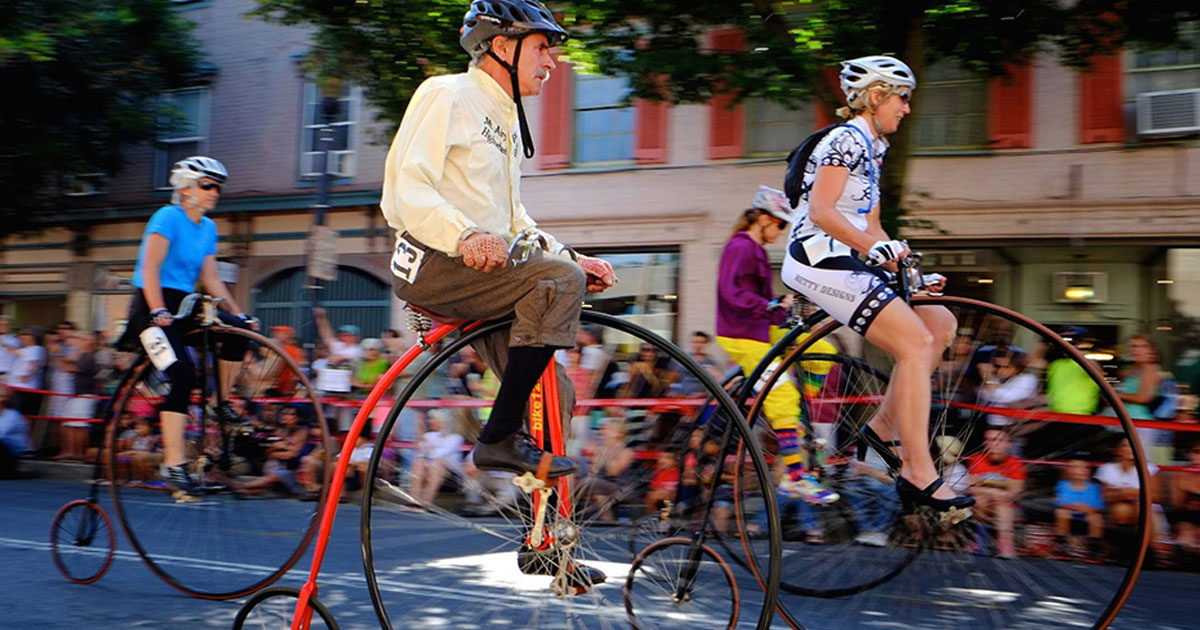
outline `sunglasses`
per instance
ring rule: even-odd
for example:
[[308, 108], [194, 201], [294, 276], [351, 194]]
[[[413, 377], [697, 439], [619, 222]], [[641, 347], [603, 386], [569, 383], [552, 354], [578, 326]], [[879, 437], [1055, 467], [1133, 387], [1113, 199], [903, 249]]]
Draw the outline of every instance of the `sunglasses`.
[[198, 185], [200, 189], [207, 191], [216, 189], [219, 193], [221, 189], [221, 185], [215, 182], [207, 181], [201, 182]]

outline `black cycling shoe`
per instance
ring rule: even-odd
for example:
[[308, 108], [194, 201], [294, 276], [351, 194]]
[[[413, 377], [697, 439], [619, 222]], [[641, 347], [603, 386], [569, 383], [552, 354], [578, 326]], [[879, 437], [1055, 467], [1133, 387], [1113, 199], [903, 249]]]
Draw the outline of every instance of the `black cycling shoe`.
[[[523, 546], [518, 553], [518, 568], [524, 575], [536, 575], [557, 576], [559, 572], [559, 553], [553, 550], [539, 551], [532, 549], [527, 546]], [[566, 582], [569, 587], [576, 589], [576, 595], [589, 590], [592, 586], [600, 584], [606, 581], [607, 577], [601, 570], [571, 561], [569, 561], [568, 569], [565, 573]]]
[[[544, 451], [537, 445], [529, 434], [523, 431], [518, 431], [491, 445], [476, 441], [473, 454], [474, 465], [481, 470], [498, 470], [522, 474], [527, 472], [537, 474]], [[569, 457], [553, 456], [549, 467], [548, 478], [558, 477], [574, 472], [575, 464]]]
[[944, 480], [940, 477], [936, 479], [924, 489], [919, 489], [902, 476], [897, 476], [896, 489], [903, 506], [904, 513], [912, 513], [917, 506], [925, 506], [930, 508], [939, 515], [939, 519], [950, 524], [956, 524], [971, 517], [973, 513], [972, 507], [977, 503], [972, 496], [958, 496], [952, 499], [937, 499], [932, 496], [935, 491], [944, 484]]
[[180, 465], [176, 466], [166, 466], [166, 476], [168, 484], [174, 491], [195, 497], [204, 496], [204, 490], [188, 473], [185, 465]]

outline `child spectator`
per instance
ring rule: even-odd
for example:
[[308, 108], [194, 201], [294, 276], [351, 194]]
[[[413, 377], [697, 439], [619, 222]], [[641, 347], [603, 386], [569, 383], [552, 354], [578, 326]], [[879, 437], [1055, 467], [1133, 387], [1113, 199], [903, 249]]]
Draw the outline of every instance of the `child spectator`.
[[1021, 461], [1010, 455], [1010, 442], [1007, 434], [1004, 430], [992, 428], [986, 430], [984, 436], [984, 452], [976, 454], [969, 458], [967, 467], [970, 478], [972, 496], [976, 499], [975, 513], [981, 522], [988, 522], [997, 529], [998, 557], [1008, 559], [1016, 558], [1014, 534], [1014, 524], [1017, 507], [1016, 503], [1021, 495], [1026, 477], [1024, 466]]
[[663, 451], [658, 456], [654, 470], [649, 483], [649, 489], [646, 495], [646, 505], [647, 511], [652, 512], [657, 511], [662, 503], [672, 501], [676, 494], [680, 479], [680, 471], [677, 458], [672, 451]]
[[429, 429], [421, 438], [413, 465], [410, 480], [410, 494], [423, 506], [431, 506], [447, 476], [452, 473], [461, 477], [464, 439], [462, 435], [451, 430], [448, 426], [453, 416], [444, 410], [439, 409], [428, 412], [426, 421]]
[[1072, 548], [1079, 548], [1079, 541], [1071, 535], [1071, 529], [1074, 522], [1081, 520], [1086, 522], [1088, 539], [1085, 547], [1087, 556], [1094, 554], [1103, 535], [1103, 512], [1105, 506], [1100, 485], [1091, 480], [1089, 464], [1085, 461], [1077, 458], [1069, 461], [1063, 477], [1057, 484], [1055, 495], [1056, 544], [1061, 548], [1068, 545]]
[[125, 449], [118, 452], [118, 461], [127, 461], [129, 468], [129, 481], [136, 483], [158, 478], [158, 466], [162, 459], [161, 446], [159, 436], [155, 435], [149, 422], [146, 418], [138, 417], [133, 422], [132, 428], [122, 435], [118, 447]]

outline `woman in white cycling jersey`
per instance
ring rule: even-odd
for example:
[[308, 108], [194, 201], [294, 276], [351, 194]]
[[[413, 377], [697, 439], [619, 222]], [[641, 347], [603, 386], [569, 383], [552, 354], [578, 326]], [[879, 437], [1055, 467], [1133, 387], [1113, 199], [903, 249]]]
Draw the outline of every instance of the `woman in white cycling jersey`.
[[[881, 412], [863, 428], [864, 442], [874, 446], [893, 468], [900, 467], [896, 487], [906, 504], [926, 505], [941, 513], [968, 508], [975, 502], [969, 496], [957, 497], [938, 475], [930, 453], [928, 437], [932, 374], [956, 331], [956, 319], [946, 308], [938, 306], [911, 307], [886, 285], [884, 269], [895, 271], [898, 260], [910, 254], [906, 244], [887, 235], [880, 223], [880, 170], [888, 144], [884, 137], [897, 131], [904, 117], [910, 112], [909, 99], [917, 83], [909, 66], [888, 56], [870, 56], [843, 62], [839, 82], [848, 104], [837, 113], [848, 122], [832, 130], [816, 145], [804, 169], [797, 212], [782, 272], [784, 282], [893, 357], [895, 363]], [[869, 258], [871, 266], [859, 259], [860, 255]], [[898, 453], [891, 449], [903, 444]]]

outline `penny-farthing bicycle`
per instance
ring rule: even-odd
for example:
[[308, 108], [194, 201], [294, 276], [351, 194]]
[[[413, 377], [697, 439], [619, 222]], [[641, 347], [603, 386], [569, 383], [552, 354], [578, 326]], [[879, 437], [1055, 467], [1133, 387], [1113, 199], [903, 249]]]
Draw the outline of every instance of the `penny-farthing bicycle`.
[[[473, 472], [481, 499], [495, 515], [466, 519], [441, 500], [418, 505], [387, 460], [389, 438], [407, 404], [457, 351], [491, 334], [505, 334], [512, 317], [490, 322], [438, 321], [418, 312], [419, 344], [409, 349], [378, 382], [357, 415], [346, 440], [353, 443], [396, 378], [424, 351], [433, 354], [402, 390], [382, 426], [367, 469], [361, 508], [362, 553], [368, 588], [381, 628], [487, 627], [544, 628], [768, 628], [774, 615], [774, 589], [780, 569], [778, 529], [766, 529], [759, 566], [765, 587], [743, 611], [741, 590], [729, 564], [707, 544], [709, 524], [699, 521], [693, 531], [649, 541], [630, 562], [630, 526], [614, 516], [639, 504], [649, 489], [650, 475], [634, 471], [601, 493], [585, 479], [569, 476], [550, 481], [539, 477]], [[717, 460], [731, 471], [737, 437], [745, 444], [740, 473], [763, 487], [771, 487], [770, 471], [740, 412], [712, 377], [676, 346], [644, 328], [618, 318], [584, 310], [580, 322], [607, 328], [609, 339], [619, 336], [652, 346], [700, 382], [711, 400], [709, 415], [723, 422], [727, 456]], [[317, 579], [349, 463], [347, 447], [336, 467], [320, 528], [308, 582], [300, 589], [274, 587], [258, 594], [239, 611], [234, 628], [267, 628], [289, 623], [293, 629], [337, 626], [326, 606], [317, 601]], [[530, 398], [529, 432], [554, 452], [563, 454], [567, 437], [559, 379], [553, 362]], [[608, 576], [602, 583], [580, 583], [571, 569], [576, 563], [601, 570]], [[518, 552], [531, 550], [543, 555], [538, 570], [518, 570]], [[771, 524], [778, 521], [773, 496], [760, 494], [754, 500]], [[466, 473], [451, 480], [466, 484]]]
[[286, 414], [314, 424], [305, 452], [315, 473], [309, 484], [323, 493], [330, 454], [317, 395], [295, 361], [274, 342], [253, 331], [220, 325], [214, 311], [219, 300], [195, 293], [184, 300], [176, 319], [195, 318], [199, 326], [184, 337], [188, 350], [196, 352], [198, 393], [194, 393], [184, 440], [192, 476], [202, 484], [203, 494], [181, 501], [158, 479], [130, 481], [119, 476], [130, 460], [144, 454], [126, 451], [133, 424], [157, 425], [158, 407], [171, 384], [141, 349], [102, 414], [106, 421], [105, 444], [98, 451], [89, 497], [67, 503], [55, 514], [50, 531], [52, 558], [62, 574], [74, 583], [87, 584], [99, 580], [111, 565], [117, 547], [113, 523], [98, 501], [101, 477], [108, 481], [115, 513], [132, 546], [153, 573], [174, 588], [195, 597], [218, 600], [246, 596], [276, 581], [299, 559], [314, 534], [319, 502], [302, 502], [288, 495], [286, 482], [256, 498], [242, 498], [231, 490], [230, 483], [262, 475], [261, 442], [269, 439], [269, 429], [246, 422], [232, 422], [216, 411], [226, 396], [217, 383], [219, 347], [234, 340], [247, 346], [246, 360], [227, 374], [235, 397], [246, 404], [246, 411], [266, 426]]
[[[877, 416], [889, 427], [886, 392], [893, 361], [819, 310], [807, 317], [775, 345], [747, 382], [736, 398], [750, 407], [746, 414], [769, 455], [775, 446], [762, 411], [764, 395], [782, 379], [790, 379], [802, 393], [802, 413], [813, 470], [842, 500], [822, 507], [781, 499], [785, 553], [779, 611], [791, 628], [868, 628], [881, 619], [911, 628], [963, 627], [997, 629], [1057, 627], [1105, 628], [1119, 612], [1140, 572], [1148, 543], [1149, 506], [1146, 468], [1133, 423], [1098, 366], [1051, 329], [1012, 310], [972, 299], [919, 293], [922, 275], [916, 266], [897, 276], [897, 287], [913, 306], [941, 305], [956, 315], [959, 333], [933, 377], [930, 444], [944, 479], [979, 499], [972, 518], [952, 525], [924, 510], [908, 511], [900, 505], [893, 486], [902, 447], [863, 428]], [[1056, 492], [1071, 460], [1085, 460], [1094, 471], [1122, 443], [1132, 444], [1138, 488], [1135, 523], [1109, 524], [1103, 538], [1089, 541], [1087, 553], [1066, 553], [1055, 542]], [[752, 534], [757, 520], [753, 509], [735, 509], [743, 551], [731, 555], [756, 573], [770, 550]], [[996, 449], [996, 429], [1006, 438], [1004, 449], [1018, 460], [1023, 479], [1018, 490], [984, 463]], [[1070, 534], [1082, 537], [1087, 527], [1081, 514], [1071, 513]], [[753, 500], [756, 488], [737, 495]]]

